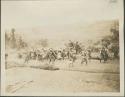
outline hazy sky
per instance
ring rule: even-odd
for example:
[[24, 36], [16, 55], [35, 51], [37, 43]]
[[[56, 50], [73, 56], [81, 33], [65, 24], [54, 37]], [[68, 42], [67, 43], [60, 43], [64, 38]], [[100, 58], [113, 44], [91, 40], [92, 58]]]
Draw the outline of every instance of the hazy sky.
[[[121, 6], [122, 5], [118, 2], [123, 0], [40, 0], [38, 1], [2, 1], [2, 24], [3, 28], [7, 28], [18, 27], [18, 28], [23, 27], [45, 26], [56, 26], [60, 25], [71, 24], [77, 22], [82, 22], [83, 24], [87, 22], [91, 22], [93, 21], [100, 20], [115, 19], [119, 17], [120, 10], [119, 9]], [[112, 1], [118, 1], [115, 3], [116, 2], [109, 3]]]
[[[36, 0], [32, 1], [2, 1], [1, 12], [1, 16], [2, 20], [1, 25], [2, 23], [2, 30], [13, 28], [27, 28], [32, 29], [36, 27], [36, 28], [40, 28], [43, 30], [37, 31], [35, 32], [39, 32], [38, 37], [40, 33], [47, 37], [48, 37], [50, 36], [52, 39], [51, 35], [57, 35], [63, 36], [65, 37], [64, 33], [68, 34], [66, 35], [68, 36], [75, 32], [76, 33], [78, 28], [83, 27], [83, 28], [87, 25], [96, 21], [101, 21], [105, 20], [118, 19], [121, 13], [122, 4], [122, 0], [39, 0], [34, 1]], [[74, 37], [79, 35], [74, 34]], [[86, 38], [87, 33], [83, 33], [86, 34], [85, 36]], [[50, 34], [47, 36], [49, 34], [47, 34], [48, 32]]]

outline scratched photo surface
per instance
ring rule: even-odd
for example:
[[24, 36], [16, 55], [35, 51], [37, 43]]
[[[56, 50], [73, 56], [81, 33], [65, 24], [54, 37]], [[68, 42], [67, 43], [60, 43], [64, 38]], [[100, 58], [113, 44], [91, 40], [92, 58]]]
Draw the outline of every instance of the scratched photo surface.
[[2, 22], [1, 21], [2, 29], [2, 33], [5, 33], [5, 95], [9, 94], [16, 95], [20, 94], [23, 95], [30, 95], [33, 93], [37, 93], [42, 95], [42, 93], [82, 93], [87, 92], [91, 93], [96, 92], [96, 93], [109, 92], [116, 93], [120, 92], [120, 69], [119, 36], [119, 15], [121, 11], [119, 10], [121, 6], [120, 0], [41, 0], [39, 1], [2, 1], [1, 10], [2, 16], [1, 14]]

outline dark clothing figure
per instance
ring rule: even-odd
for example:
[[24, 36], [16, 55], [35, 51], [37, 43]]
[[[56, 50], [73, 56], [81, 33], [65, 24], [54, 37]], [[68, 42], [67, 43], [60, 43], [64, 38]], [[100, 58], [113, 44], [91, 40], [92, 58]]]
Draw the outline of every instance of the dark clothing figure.
[[85, 62], [87, 65], [88, 63], [87, 53], [85, 51], [82, 55], [81, 65], [82, 64]]
[[101, 48], [100, 55], [100, 63], [102, 59], [103, 60], [105, 61], [103, 62], [106, 62], [108, 58], [108, 55], [107, 51], [103, 48], [102, 50]]
[[82, 53], [82, 49], [79, 43], [77, 42], [76, 41], [75, 46], [76, 54]]
[[66, 53], [64, 49], [61, 53], [62, 59], [64, 60], [66, 56]]
[[50, 62], [54, 62], [55, 61], [57, 57], [54, 51], [53, 50], [49, 50], [51, 51], [48, 53], [49, 64]]
[[71, 51], [74, 47], [74, 44], [71, 40], [68, 45]]

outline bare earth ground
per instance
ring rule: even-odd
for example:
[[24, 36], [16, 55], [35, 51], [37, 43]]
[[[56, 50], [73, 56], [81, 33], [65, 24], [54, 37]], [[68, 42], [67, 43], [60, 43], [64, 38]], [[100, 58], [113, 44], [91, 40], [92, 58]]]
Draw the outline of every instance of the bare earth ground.
[[67, 61], [57, 61], [54, 66], [59, 67], [59, 70], [45, 70], [38, 68], [33, 68], [30, 66], [38, 67], [43, 66], [42, 64], [46, 65], [45, 64], [44, 62], [33, 61], [29, 61], [29, 63], [28, 64], [24, 64], [23, 61], [17, 59], [15, 63], [10, 59], [11, 61], [8, 60], [8, 69], [6, 69], [6, 94], [10, 93], [14, 94], [14, 93], [18, 94], [19, 93], [23, 93], [23, 95], [28, 94], [32, 93], [30, 92], [36, 93], [59, 92], [64, 92], [66, 93], [71, 92], [75, 93], [86, 92], [119, 92], [120, 90], [119, 71], [119, 64], [118, 60], [115, 60], [109, 61], [106, 63], [101, 63], [97, 60], [90, 60], [92, 61], [88, 63], [88, 65], [83, 64], [83, 65], [80, 64], [80, 60], [78, 60], [74, 63], [74, 67], [69, 67], [69, 65], [67, 64], [71, 63], [66, 60]]

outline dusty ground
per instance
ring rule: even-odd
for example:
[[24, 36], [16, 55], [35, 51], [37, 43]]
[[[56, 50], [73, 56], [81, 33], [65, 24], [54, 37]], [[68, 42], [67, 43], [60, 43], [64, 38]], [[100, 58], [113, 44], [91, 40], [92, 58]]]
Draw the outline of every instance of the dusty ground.
[[[6, 70], [6, 93], [12, 93], [12, 94], [16, 93], [16, 94], [20, 93], [24, 95], [26, 94], [30, 94], [31, 92], [38, 93], [44, 93], [51, 92], [55, 93], [58, 92], [63, 92], [67, 93], [71, 92], [75, 93], [86, 92], [118, 92], [120, 91], [119, 74], [119, 65], [118, 60], [109, 61], [106, 63], [100, 63], [100, 62], [96, 60], [92, 60], [92, 61], [88, 63], [88, 65], [82, 64], [84, 65], [79, 64], [80, 61], [78, 60], [75, 64], [74, 62], [74, 67], [69, 67], [68, 62], [69, 61], [57, 61], [54, 66], [59, 67], [59, 70], [45, 70], [38, 68], [31, 68], [31, 66], [35, 66], [37, 67], [42, 66], [42, 62], [35, 61], [31, 61], [27, 64], [23, 65], [21, 64], [17, 64], [18, 62], [18, 60], [16, 60], [17, 63], [9, 62], [10, 67], [7, 69]], [[14, 66], [14, 63], [15, 64], [17, 65]], [[20, 62], [21, 63], [21, 59]]]

